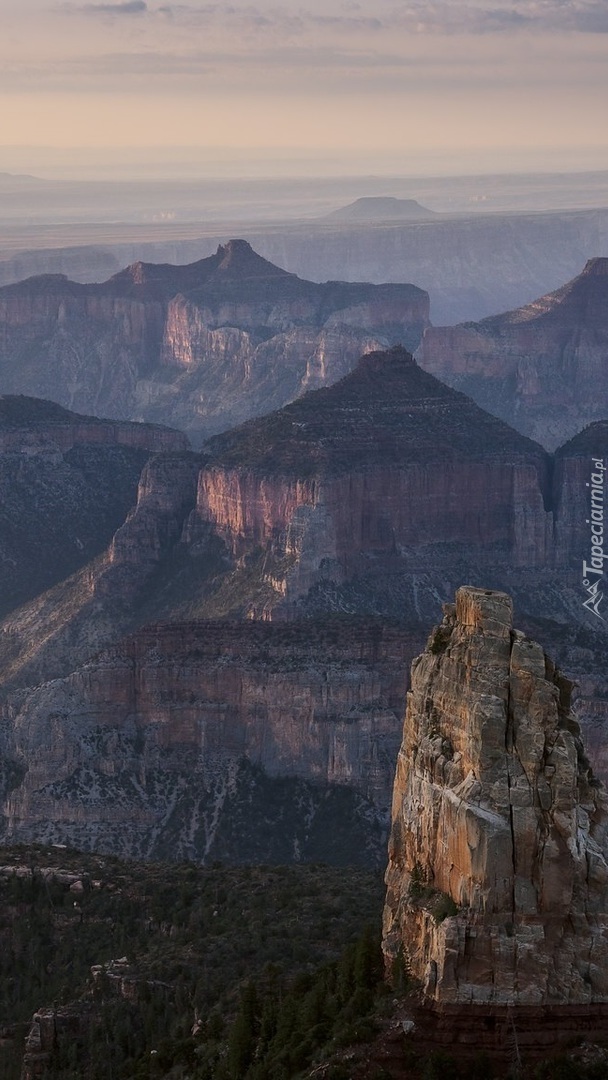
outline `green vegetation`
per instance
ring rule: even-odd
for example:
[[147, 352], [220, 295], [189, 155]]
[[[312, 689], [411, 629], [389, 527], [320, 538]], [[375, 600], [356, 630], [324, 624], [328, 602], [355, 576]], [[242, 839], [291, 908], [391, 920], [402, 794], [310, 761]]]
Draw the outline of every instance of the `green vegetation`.
[[[418, 1080], [491, 1080], [508, 1075], [508, 1064], [495, 1063], [483, 1052], [462, 1059], [429, 1044], [429, 1031], [398, 1044], [398, 1073], [376, 1052], [390, 1024], [399, 1026], [399, 1004], [413, 989], [406, 957], [401, 953], [394, 962], [390, 992], [384, 984], [378, 930], [384, 890], [378, 873], [319, 865], [203, 869], [192, 864], [135, 864], [63, 849], [24, 847], [0, 850], [0, 1076], [5, 1080], [21, 1080], [24, 1041], [33, 1013], [41, 1010], [56, 1038], [46, 1045], [40, 1080], [298, 1080]], [[544, 1063], [520, 1069], [519, 1080], [597, 1080], [607, 1074], [604, 1052], [585, 1043]], [[418, 903], [429, 899], [421, 867], [411, 877]]]
[[411, 903], [417, 906], [422, 907], [429, 911], [437, 924], [443, 922], [445, 918], [455, 916], [458, 912], [458, 908], [452, 897], [427, 883], [424, 871], [420, 864], [416, 863], [411, 871], [408, 893], [408, 897]]
[[[0, 942], [0, 1007], [3, 1025], [15, 1029], [15, 1042], [0, 1051], [0, 1071], [7, 1080], [18, 1079], [25, 1031], [34, 1011], [44, 1007], [75, 1007], [78, 1023], [57, 1021], [58, 1040], [45, 1076], [65, 1080], [134, 1080], [155, 1076], [215, 1080], [280, 1078], [307, 1064], [322, 1045], [365, 1037], [371, 1032], [374, 989], [380, 978], [379, 921], [384, 891], [379, 873], [312, 866], [201, 869], [194, 865], [127, 864], [116, 859], [36, 847], [0, 850]], [[6, 870], [10, 864], [23, 868], [19, 876]], [[92, 965], [104, 966], [93, 980]], [[62, 868], [49, 876], [46, 867]], [[72, 890], [73, 874], [81, 884]]]

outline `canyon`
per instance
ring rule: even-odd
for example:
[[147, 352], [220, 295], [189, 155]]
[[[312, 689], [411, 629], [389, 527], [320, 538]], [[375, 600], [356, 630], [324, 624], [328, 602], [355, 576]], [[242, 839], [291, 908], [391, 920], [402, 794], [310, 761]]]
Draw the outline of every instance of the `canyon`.
[[417, 353], [418, 359], [424, 368], [469, 395], [483, 407], [552, 450], [595, 420], [606, 420], [606, 358], [608, 354], [608, 258], [595, 258], [588, 261], [582, 273], [559, 289], [525, 306], [474, 324], [429, 328]]
[[399, 222], [391, 221], [364, 222], [311, 218], [304, 221], [267, 224], [235, 221], [228, 212], [219, 222], [146, 224], [108, 223], [101, 225], [56, 225], [47, 236], [39, 230], [7, 231], [6, 247], [0, 253], [0, 285], [9, 284], [33, 274], [63, 273], [81, 282], [101, 282], [125, 265], [136, 261], [184, 263], [211, 257], [218, 243], [226, 244], [235, 234], [247, 240], [263, 257], [310, 281], [341, 280], [381, 283], [411, 281], [428, 292], [431, 302], [431, 321], [438, 326], [479, 319], [529, 303], [575, 277], [591, 256], [608, 256], [608, 214], [598, 190], [596, 209], [554, 209], [540, 213], [523, 207], [517, 211], [471, 212], [471, 198], [460, 202], [457, 213], [447, 211], [451, 203], [443, 197], [419, 200], [433, 209], [441, 204], [444, 211], [424, 221]]
[[243, 240], [231, 240], [207, 258], [182, 266], [137, 262], [100, 284], [80, 284], [55, 273], [0, 287], [0, 383], [5, 393], [37, 395], [72, 409], [105, 417], [161, 423], [180, 428], [198, 443], [211, 434], [282, 405], [308, 389], [334, 381], [351, 369], [363, 351], [400, 341], [414, 348], [428, 322], [428, 295], [413, 285], [330, 282], [322, 285], [300, 279], [263, 259]]
[[[221, 839], [239, 859], [256, 845], [228, 838], [229, 820], [283, 791], [290, 839], [287, 850], [277, 829], [275, 850], [261, 824], [260, 858], [304, 857], [313, 842], [296, 829], [294, 805], [309, 805], [314, 822], [325, 799], [342, 800], [352, 827], [341, 843], [368, 860], [387, 824], [388, 786], [385, 749], [396, 745], [406, 673], [442, 603], [463, 583], [511, 592], [520, 626], [544, 642], [578, 688], [574, 705], [598, 776], [608, 775], [604, 734], [607, 692], [604, 670], [606, 636], [601, 593], [597, 612], [584, 607], [583, 560], [588, 554], [588, 487], [593, 458], [608, 459], [608, 423], [596, 423], [552, 455], [420, 368], [407, 351], [397, 348], [364, 354], [354, 372], [278, 411], [208, 440], [202, 453], [161, 451], [145, 463], [135, 504], [104, 550], [67, 578], [8, 613], [0, 624], [0, 670], [2, 674], [3, 835], [31, 840], [41, 831], [55, 842], [120, 844], [124, 854], [191, 852], [210, 859]], [[187, 840], [187, 821], [205, 822], [194, 839]], [[131, 832], [119, 825], [130, 812], [140, 824]], [[244, 653], [238, 663], [230, 658], [238, 640]], [[35, 805], [45, 806], [45, 824], [36, 816]], [[197, 777], [193, 793], [188, 770]]]
[[512, 601], [506, 594], [462, 586], [428, 641], [426, 650], [414, 661], [394, 788], [383, 946], [389, 973], [401, 952], [413, 977], [419, 980], [427, 1007], [448, 1017], [453, 1042], [464, 1041], [473, 1030], [490, 1044], [497, 1028], [522, 1023], [521, 1046], [539, 1051], [545, 1036], [563, 1041], [582, 1028], [605, 1033], [608, 1022], [608, 985], [606, 974], [608, 936], [608, 794], [593, 774], [570, 703], [572, 686], [538, 644], [513, 627]]

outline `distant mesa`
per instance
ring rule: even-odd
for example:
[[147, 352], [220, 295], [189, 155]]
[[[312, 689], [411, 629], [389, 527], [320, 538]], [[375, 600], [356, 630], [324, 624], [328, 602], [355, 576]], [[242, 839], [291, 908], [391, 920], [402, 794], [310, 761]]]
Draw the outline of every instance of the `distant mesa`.
[[14, 174], [7, 172], [0, 172], [0, 187], [6, 187], [13, 186], [15, 182], [32, 184], [42, 184], [46, 182], [38, 177], [28, 174]]
[[325, 215], [326, 220], [350, 222], [404, 221], [426, 220], [436, 216], [435, 212], [428, 209], [413, 199], [403, 199], [387, 197], [363, 197], [344, 207]]

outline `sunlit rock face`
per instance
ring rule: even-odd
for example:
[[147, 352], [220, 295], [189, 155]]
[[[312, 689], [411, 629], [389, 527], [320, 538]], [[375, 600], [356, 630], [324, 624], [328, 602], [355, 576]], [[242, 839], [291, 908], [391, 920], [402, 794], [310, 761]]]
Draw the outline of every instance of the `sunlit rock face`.
[[417, 355], [424, 368], [469, 395], [482, 406], [551, 450], [592, 422], [606, 419], [608, 335], [608, 258], [590, 259], [581, 274], [564, 286], [524, 307], [474, 323], [428, 328]]
[[237, 558], [256, 545], [266, 547], [284, 564], [283, 596], [296, 598], [328, 572], [340, 580], [366, 575], [397, 560], [417, 571], [448, 564], [458, 556], [525, 567], [544, 565], [551, 559], [552, 517], [545, 503], [550, 471], [549, 456], [540, 448], [422, 370], [404, 348], [367, 353], [353, 372], [333, 386], [303, 398], [283, 410], [217, 437], [209, 443], [210, 462], [200, 473], [194, 520], [211, 523]]
[[4, 391], [48, 398], [70, 408], [100, 416], [167, 423], [189, 433], [196, 441], [285, 404], [309, 389], [336, 381], [353, 368], [361, 353], [399, 341], [414, 349], [429, 321], [429, 294], [413, 285], [305, 281], [258, 256], [246, 241], [234, 240], [220, 246], [215, 255], [184, 266], [138, 262], [100, 284], [77, 284], [61, 274], [47, 274], [0, 288], [0, 375]]
[[575, 1005], [608, 1002], [608, 803], [606, 793], [591, 771], [570, 706], [570, 685], [537, 644], [512, 628], [512, 603], [506, 594], [463, 587], [430, 638], [425, 652], [414, 661], [403, 736], [395, 778], [384, 926], [384, 951], [389, 968], [402, 950], [428, 1001], [446, 1005]]

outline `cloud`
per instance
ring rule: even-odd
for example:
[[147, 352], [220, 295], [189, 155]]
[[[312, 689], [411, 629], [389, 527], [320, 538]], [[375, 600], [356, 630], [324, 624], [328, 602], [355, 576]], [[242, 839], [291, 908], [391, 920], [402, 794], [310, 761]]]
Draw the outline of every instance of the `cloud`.
[[85, 13], [101, 14], [124, 15], [142, 14], [148, 11], [148, 6], [145, 0], [125, 0], [125, 2], [119, 3], [97, 4], [87, 5], [78, 9]]
[[209, 2], [197, 4], [182, 0], [124, 0], [120, 2], [91, 3], [77, 6], [65, 5], [63, 9], [98, 16], [119, 15], [147, 15], [150, 22], [170, 22], [185, 33], [204, 27], [228, 34], [272, 34], [276, 41], [298, 37], [318, 38], [319, 34], [333, 36], [338, 44], [342, 36], [353, 38], [357, 36], [391, 34], [417, 37], [498, 36], [545, 33], [549, 32], [599, 34], [608, 33], [608, 0], [402, 0], [363, 0], [351, 3], [338, 0], [309, 0], [301, 5], [294, 0], [280, 0], [273, 4], [249, 3], [245, 0], [224, 4]]
[[608, 32], [608, 12], [605, 0], [494, 0], [465, 0], [459, 3], [448, 0], [411, 0], [399, 8], [388, 8], [385, 18], [385, 25], [410, 27], [420, 34], [499, 34], [522, 30], [539, 31], [573, 31], [599, 33]]

